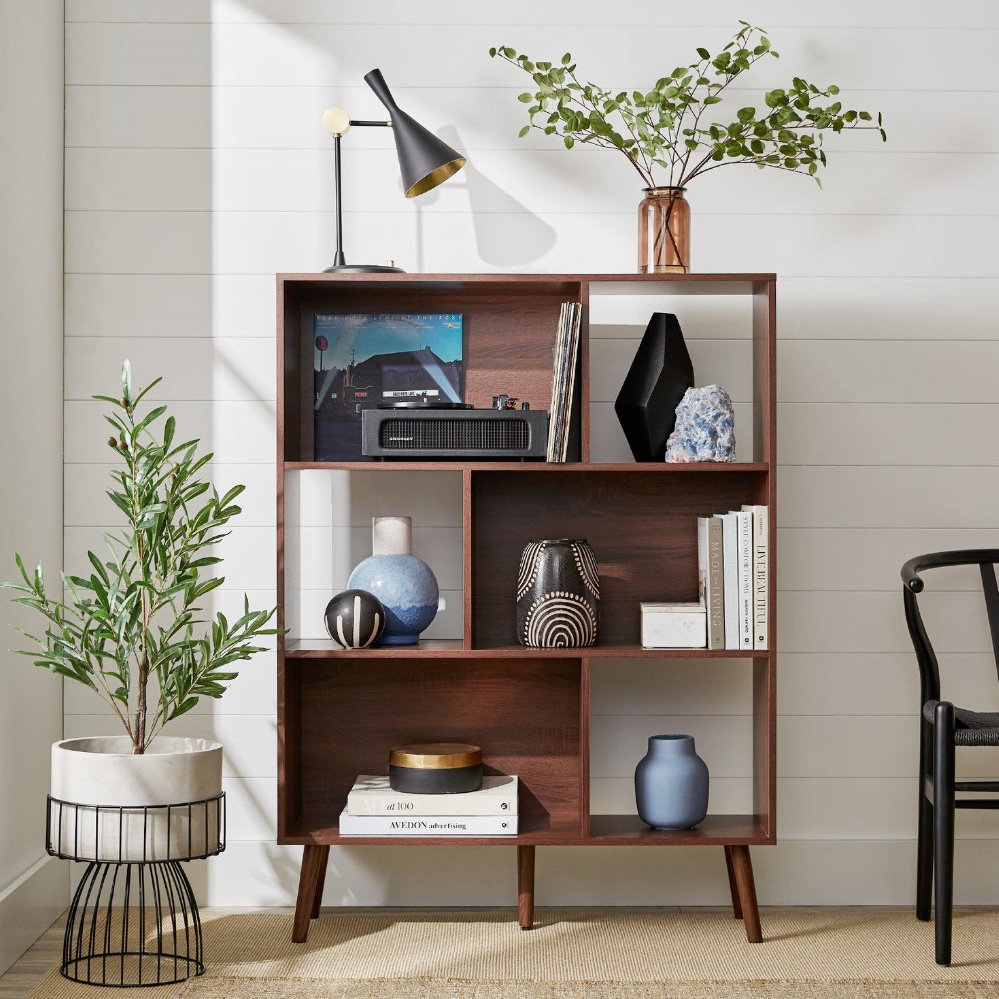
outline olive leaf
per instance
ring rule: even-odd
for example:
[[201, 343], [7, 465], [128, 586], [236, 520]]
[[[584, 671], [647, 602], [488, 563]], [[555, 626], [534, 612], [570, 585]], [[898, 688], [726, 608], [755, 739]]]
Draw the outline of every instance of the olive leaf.
[[37, 635], [15, 628], [35, 648], [17, 651], [39, 666], [91, 688], [111, 706], [131, 739], [134, 754], [142, 753], [165, 723], [192, 709], [202, 697], [220, 698], [238, 673], [231, 666], [265, 650], [256, 640], [278, 632], [268, 627], [275, 610], [252, 610], [245, 596], [243, 614], [231, 623], [221, 611], [212, 617], [203, 614], [199, 600], [224, 582], [223, 577], [204, 578], [201, 571], [222, 562], [212, 551], [229, 533], [223, 529], [242, 509], [233, 502], [245, 489], [235, 485], [223, 495], [197, 474], [214, 456], [199, 453], [197, 439], [174, 444], [176, 421], [170, 416], [157, 428], [168, 407], [158, 406], [141, 416], [137, 406], [160, 379], [133, 393], [131, 365], [126, 360], [120, 373], [121, 398], [95, 396], [113, 407], [104, 417], [114, 431], [107, 441], [119, 463], [111, 472], [107, 495], [126, 521], [119, 533], [105, 535], [106, 553], [87, 552], [92, 571], [88, 577], [62, 573], [64, 601], [48, 592], [41, 566], [29, 574], [19, 553], [14, 555], [21, 581], [0, 584], [14, 593], [12, 600], [39, 613], [43, 630]]

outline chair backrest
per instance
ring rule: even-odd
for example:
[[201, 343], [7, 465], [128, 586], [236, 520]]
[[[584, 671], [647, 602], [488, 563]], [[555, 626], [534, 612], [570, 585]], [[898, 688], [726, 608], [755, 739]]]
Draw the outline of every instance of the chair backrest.
[[999, 562], [999, 549], [970, 549], [964, 550], [932, 553], [912, 558], [904, 564], [901, 571], [906, 619], [920, 671], [921, 683], [921, 707], [929, 700], [940, 700], [940, 681], [937, 659], [920, 614], [916, 595], [925, 588], [920, 573], [931, 569], [964, 565], [979, 565], [996, 666], [999, 676], [999, 589], [994, 565]]

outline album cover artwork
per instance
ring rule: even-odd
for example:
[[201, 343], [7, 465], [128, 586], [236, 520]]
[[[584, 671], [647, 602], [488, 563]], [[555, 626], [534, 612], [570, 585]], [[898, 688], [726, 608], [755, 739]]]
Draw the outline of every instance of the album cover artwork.
[[383, 403], [420, 400], [458, 403], [464, 401], [464, 376], [462, 352], [462, 314], [316, 314], [314, 321], [314, 461], [365, 461], [361, 453], [361, 412]]

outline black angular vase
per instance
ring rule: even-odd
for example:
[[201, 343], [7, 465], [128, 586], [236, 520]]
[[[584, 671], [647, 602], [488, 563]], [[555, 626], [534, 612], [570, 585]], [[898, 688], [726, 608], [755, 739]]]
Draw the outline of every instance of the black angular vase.
[[545, 539], [528, 542], [522, 553], [517, 584], [517, 631], [519, 644], [537, 648], [591, 647], [596, 641], [599, 622], [599, 578], [595, 555], [584, 539]]
[[676, 315], [654, 312], [615, 403], [616, 413], [636, 462], [664, 462], [668, 438], [675, 425], [676, 409], [686, 390], [694, 385], [693, 366]]

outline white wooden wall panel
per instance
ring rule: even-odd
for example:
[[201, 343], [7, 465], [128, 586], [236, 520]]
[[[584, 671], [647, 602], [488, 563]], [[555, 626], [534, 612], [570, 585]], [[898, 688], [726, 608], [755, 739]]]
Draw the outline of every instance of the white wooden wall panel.
[[[386, 78], [400, 86], [445, 87], [460, 79], [472, 86], [510, 86], [506, 66], [488, 58], [488, 47], [517, 40], [517, 48], [536, 58], [559, 57], [569, 44], [564, 24], [502, 26], [453, 24], [446, 33], [421, 20], [397, 31], [386, 31], [383, 23], [320, 23], [276, 25], [272, 23], [127, 23], [92, 21], [67, 24], [67, 85], [333, 85], [356, 80], [370, 69], [373, 57], [393, 69]], [[783, 26], [776, 40], [785, 59], [764, 61], [754, 72], [755, 87], [781, 86], [794, 71], [786, 68], [793, 52], [812, 79], [849, 81], [851, 87], [912, 89], [913, 66], [950, 65], [961, 69], [939, 79], [939, 90], [988, 89], [993, 81], [989, 59], [992, 43], [988, 31], [931, 31], [893, 23], [880, 28], [848, 26]], [[634, 78], [636, 66], [662, 66], [663, 36], [651, 30], [635, 31], [633, 25], [607, 22], [572, 26], [572, 53], [582, 67], [596, 67], [608, 87]], [[678, 26], [669, 28], [670, 44], [681, 54], [705, 43], [706, 28]], [[412, 52], [440, 53], [441, 58], [411, 59]], [[710, 36], [727, 38], [723, 31], [711, 30]], [[884, 58], [887, 43], [896, 58]]]
[[[182, 429], [217, 453], [211, 469], [220, 485], [246, 482], [245, 513], [226, 545], [226, 581], [211, 606], [273, 602], [274, 271], [322, 269], [333, 256], [329, 141], [317, 119], [334, 102], [370, 118], [380, 113], [360, 75], [380, 64], [402, 105], [470, 157], [465, 172], [423, 200], [399, 199], [390, 135], [378, 129], [350, 133], [345, 160], [347, 252], [352, 259], [395, 260], [409, 270], [631, 270], [638, 191], [625, 165], [589, 149], [567, 153], [538, 134], [518, 142], [521, 79], [484, 52], [501, 41], [540, 57], [570, 48], [595, 79], [624, 87], [658, 75], [662, 52], [717, 44], [740, 16], [769, 26], [782, 57], [738, 95], [747, 105], [794, 73], [843, 85], [845, 102], [884, 110], [890, 143], [859, 133], [830, 142], [825, 189], [781, 174], [715, 172], [692, 188], [694, 263], [701, 270], [779, 272], [779, 846], [755, 855], [763, 903], [901, 903], [912, 899], [918, 681], [901, 610], [899, 564], [918, 551], [999, 543], [995, 302], [999, 293], [996, 170], [998, 95], [990, 65], [999, 13], [983, 0], [939, 4], [849, 0], [821, 10], [783, 0], [656, 8], [631, 0], [613, 7], [587, 0], [548, 6], [513, 0], [502, 9], [447, 0], [416, 17], [400, 0], [68, 0], [66, 7], [66, 558], [74, 564], [117, 518], [102, 492], [110, 455], [94, 392], [112, 390], [117, 366], [128, 355], [140, 378], [166, 375], [159, 397], [170, 401]], [[744, 661], [689, 662], [601, 660], [593, 667], [593, 807], [598, 813], [632, 808], [632, 771], [646, 735], [665, 727], [692, 731], [713, 772], [712, 811], [748, 808], [751, 673]], [[288, 477], [291, 565], [302, 572], [303, 589], [288, 593], [291, 627], [318, 636], [329, 589], [366, 550], [372, 514], [411, 513], [417, 547], [437, 570], [448, 604], [433, 633], [460, 634], [460, 479], [435, 473], [410, 481], [403, 511], [396, 476], [297, 473]], [[274, 653], [248, 665], [223, 701], [199, 705], [176, 729], [225, 739], [231, 847], [193, 875], [203, 897], [217, 904], [287, 904], [294, 894], [299, 850], [274, 847]], [[324, 900], [329, 904], [492, 904], [513, 902], [513, 862], [507, 851], [408, 849], [335, 850]], [[546, 850], [538, 868], [540, 898], [555, 904], [722, 904], [728, 888], [720, 859], [704, 849], [663, 855], [651, 869], [636, 850]], [[679, 314], [701, 382], [721, 382], [735, 399], [740, 457], [751, 454], [748, 308], [744, 299], [665, 295], [654, 307]], [[944, 573], [925, 613], [956, 700], [999, 709], [987, 627], [973, 575]], [[612, 402], [648, 317], [649, 302], [611, 294], [593, 299], [593, 455], [599, 460], [628, 460]], [[999, 902], [999, 826], [986, 814], [958, 817], [957, 894], [964, 902]], [[66, 690], [67, 734], [112, 730], [87, 691]], [[964, 775], [996, 775], [999, 763], [972, 752], [961, 764]], [[956, 67], [928, 84], [925, 65]], [[442, 58], [411, 59], [413, 46]]]
[[[844, 301], [840, 293], [841, 278], [782, 276], [780, 292], [781, 343], [791, 339], [826, 339], [945, 340], [954, 333], [967, 340], [989, 340], [995, 337], [995, 322], [989, 311], [999, 294], [999, 278], [969, 280], [928, 275], [917, 278], [862, 275], [851, 279], [849, 299]], [[66, 276], [66, 336], [114, 335], [135, 338], [143, 336], [273, 337], [274, 274], [128, 274], [71, 273]], [[706, 320], [688, 296], [684, 307], [685, 323], [701, 338], [731, 336], [728, 318], [740, 315], [734, 300], [723, 299], [731, 308]], [[644, 326], [635, 315], [621, 334], [629, 338]], [[594, 336], [607, 337], [619, 335], [605, 325], [593, 329]], [[891, 302], [902, 301], [905, 309], [892, 309]], [[782, 445], [788, 429], [782, 425]]]
[[[270, 22], [277, 24], [357, 23], [378, 24], [390, 19], [393, 24], [407, 25], [415, 19], [412, 10], [400, 10], [398, 0], [339, 0], [334, 10], [326, 0], [200, 0], [66, 0], [66, 23], [80, 21], [128, 21], [241, 23]], [[717, 0], [707, 8], [693, 7], [650, 11], [645, 5], [632, 0], [614, 8], [614, 23], [644, 27], [674, 27], [688, 24], [728, 28], [745, 10], [745, 4], [734, 0]], [[821, 15], [823, 24], [834, 26], [885, 28], [893, 24], [882, 7], [861, 0], [844, 0]], [[418, 11], [420, 24], [495, 24], [493, 9], [466, 5], [463, 0], [442, 0], [433, 7]], [[947, 21], [952, 27], [971, 28], [999, 27], [999, 14], [975, 0], [956, 0], [947, 7]], [[793, 0], [773, 0], [755, 5], [768, 25], [815, 25], [815, 13]], [[572, 6], [573, 24], [607, 24], [607, 7], [601, 0], [576, 0]], [[543, 21], [533, 0], [511, 0], [503, 6], [510, 25]], [[906, 13], [906, 24], [913, 27], [940, 27], [939, 7], [923, 3], [913, 5]], [[547, 11], [547, 21], [555, 23], [562, 19], [556, 6]]]
[[[907, 215], [810, 215], [805, 226], [800, 215], [770, 215], [764, 224], [750, 214], [696, 217], [691, 253], [699, 270], [743, 272], [763, 269], [799, 277], [822, 273], [843, 278], [857, 272], [892, 277], [926, 274], [971, 278], [992, 277], [999, 239], [993, 220], [987, 217]], [[191, 274], [208, 272], [272, 274], [281, 267], [293, 271], [320, 270], [331, 262], [335, 245], [332, 215], [316, 213], [92, 212], [67, 212], [66, 268], [73, 273]], [[450, 272], [535, 269], [545, 271], [611, 271], [631, 265], [635, 255], [635, 212], [601, 216], [598, 241], [590, 214], [520, 213], [468, 214], [406, 211], [363, 214], [345, 208], [344, 241], [354, 259], [378, 262], [391, 258], [413, 270], [433, 268]]]
[[[328, 143], [315, 149], [256, 149], [68, 148], [66, 208], [81, 211], [199, 211], [232, 212], [281, 211], [329, 212], [335, 209]], [[344, 181], [351, 189], [350, 207], [353, 212], [442, 213], [473, 210], [478, 213], [575, 213], [590, 190], [607, 191], [593, 214], [633, 214], [640, 198], [624, 181], [628, 167], [598, 149], [585, 147], [561, 168], [559, 149], [481, 149], [455, 130], [448, 140], [476, 157], [471, 172], [421, 200], [387, 208], [384, 194], [401, 190], [397, 161], [385, 154], [388, 144], [352, 143], [344, 159]], [[900, 153], [874, 147], [874, 139], [857, 135], [850, 140], [871, 148], [845, 151], [830, 159], [823, 190], [801, 177], [790, 181], [775, 170], [754, 175], [754, 214], [795, 215], [800, 213], [882, 215], [894, 212], [912, 215], [911, 206], [922, 202], [923, 214], [940, 216], [999, 213], [999, 195], [988, 182], [994, 166], [988, 157], [969, 157], [966, 152]], [[744, 186], [725, 179], [732, 171], [707, 177], [690, 196], [699, 219], [716, 214], [741, 214], [747, 211]], [[872, 176], [892, 176], [895, 187], [887, 194], [868, 182]], [[560, 186], [550, 190], [546, 182], [554, 167], [560, 171]], [[502, 97], [517, 108], [515, 92]], [[516, 133], [520, 122], [510, 121], [508, 128]]]
[[[211, 143], [215, 149], [328, 150], [330, 139], [318, 122], [323, 110], [336, 101], [359, 116], [376, 113], [377, 101], [366, 86], [352, 79], [343, 85], [217, 86], [131, 85], [124, 88], [93, 83], [74, 88], [67, 95], [67, 147], [138, 147], [196, 149]], [[954, 114], [953, 95], [945, 90], [920, 92], [919, 101], [913, 101], [908, 90], [864, 89], [851, 83], [842, 92], [856, 108], [872, 106], [882, 110], [891, 129], [891, 145], [843, 149], [843, 158], [870, 153], [903, 154], [997, 152], [999, 137], [978, 124], [994, 116], [999, 99], [995, 91], [961, 92], [963, 115]], [[512, 145], [500, 136], [519, 132], [522, 110], [514, 98], [524, 87], [509, 75], [496, 86], [416, 87], [392, 85], [399, 104], [415, 115], [432, 116], [457, 128], [468, 150], [528, 150], [557, 153], [542, 134], [528, 136]], [[376, 130], [351, 135], [351, 149], [391, 148], [391, 137]], [[762, 101], [763, 90], [759, 88], [739, 89], [747, 104]], [[490, 115], [482, 116], [478, 112], [484, 101], [490, 101]], [[926, 118], [934, 120], [933, 131], [926, 131]]]

